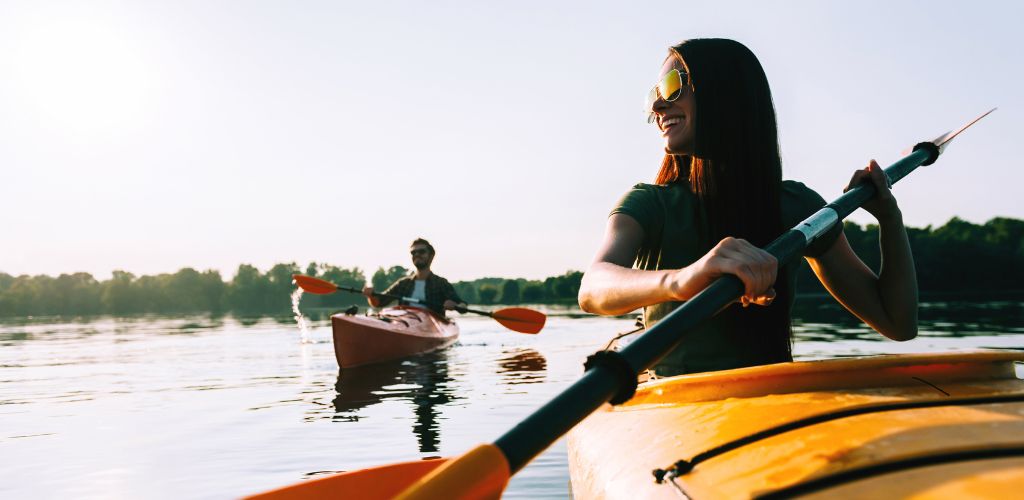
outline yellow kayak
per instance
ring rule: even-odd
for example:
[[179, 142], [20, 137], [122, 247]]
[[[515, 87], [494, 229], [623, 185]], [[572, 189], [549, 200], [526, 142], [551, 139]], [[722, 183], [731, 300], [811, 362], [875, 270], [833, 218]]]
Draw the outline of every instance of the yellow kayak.
[[974, 352], [963, 353], [899, 355], [788, 363], [665, 378], [641, 384], [633, 398], [621, 406], [605, 406], [570, 431], [568, 442], [572, 492], [576, 498], [652, 499], [657, 498], [879, 498], [1019, 498], [1024, 490], [1024, 382], [1015, 375], [1015, 363], [1024, 362], [1024, 352]]

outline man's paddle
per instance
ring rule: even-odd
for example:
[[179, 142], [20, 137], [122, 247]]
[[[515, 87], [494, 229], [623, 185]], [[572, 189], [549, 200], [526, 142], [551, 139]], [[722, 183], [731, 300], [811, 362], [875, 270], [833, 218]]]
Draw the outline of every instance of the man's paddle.
[[[491, 317], [507, 328], [520, 333], [535, 334], [541, 331], [546, 321], [546, 315], [538, 311], [525, 308], [516, 307], [501, 309], [497, 311], [491, 312], [466, 308], [457, 310], [463, 313], [467, 312]], [[330, 294], [340, 290], [358, 294], [362, 294], [361, 290], [350, 287], [340, 286], [333, 283], [306, 275], [293, 274], [293, 282], [307, 292], [315, 294]], [[392, 299], [400, 302], [428, 305], [411, 298], [379, 293], [373, 293], [378, 297]]]
[[[651, 366], [683, 341], [685, 334], [740, 297], [744, 291], [743, 281], [732, 275], [725, 275], [670, 313], [621, 351], [601, 351], [587, 358], [584, 375], [576, 382], [492, 443], [481, 445], [454, 459], [425, 462], [410, 462], [331, 476], [294, 485], [260, 495], [259, 498], [310, 498], [327, 495], [351, 498], [388, 498], [417, 499], [446, 498], [498, 498], [509, 478], [571, 428], [605, 403], [620, 404], [632, 398], [637, 385], [637, 375]], [[770, 243], [764, 249], [777, 258], [780, 267], [798, 258], [809, 244], [874, 196], [876, 188], [868, 183], [852, 189]], [[911, 153], [883, 170], [893, 185], [918, 167], [932, 164], [956, 135], [994, 110], [993, 109], [960, 128], [931, 141], [917, 144]], [[379, 471], [381, 481], [388, 482], [397, 475], [403, 479], [389, 483], [396, 487], [386, 494], [376, 495], [360, 488], [375, 471]], [[395, 497], [397, 485], [412, 483]], [[411, 481], [418, 473], [423, 475], [416, 481]]]

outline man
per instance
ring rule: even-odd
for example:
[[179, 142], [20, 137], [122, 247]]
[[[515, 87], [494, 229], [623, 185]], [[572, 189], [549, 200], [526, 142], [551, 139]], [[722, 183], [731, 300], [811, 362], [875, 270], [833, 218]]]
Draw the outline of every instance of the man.
[[[427, 307], [443, 318], [445, 310], [455, 310], [464, 311], [467, 306], [459, 297], [454, 288], [447, 280], [433, 273], [430, 268], [432, 262], [435, 255], [435, 250], [427, 240], [419, 238], [412, 242], [410, 249], [411, 258], [416, 271], [394, 283], [382, 293], [415, 300], [410, 305]], [[373, 286], [365, 286], [362, 293], [367, 297], [369, 304], [374, 307], [383, 307], [395, 299], [375, 296]]]

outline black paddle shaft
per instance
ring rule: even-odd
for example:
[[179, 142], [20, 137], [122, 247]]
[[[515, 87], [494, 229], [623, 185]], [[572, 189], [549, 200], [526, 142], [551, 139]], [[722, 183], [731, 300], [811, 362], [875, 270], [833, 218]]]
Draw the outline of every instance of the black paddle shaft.
[[[718, 279], [702, 291], [678, 307], [619, 352], [601, 352], [588, 359], [586, 372], [579, 380], [496, 440], [494, 444], [502, 450], [514, 474], [561, 436], [606, 402], [621, 403], [632, 397], [637, 385], [637, 377], [640, 372], [649, 368], [683, 341], [687, 333], [739, 298], [745, 290], [742, 281], [733, 275], [727, 275]], [[773, 241], [764, 248], [775, 257], [781, 267], [801, 256], [807, 246], [875, 195], [875, 186], [868, 181], [849, 191]], [[941, 150], [931, 141], [917, 144], [912, 153], [884, 169], [889, 182], [894, 184], [920, 166], [934, 163]]]
[[[443, 304], [431, 303], [418, 301], [409, 297], [403, 297], [395, 295], [376, 292], [372, 294], [378, 297], [392, 299], [400, 302], [399, 303], [405, 302], [407, 303], [412, 302], [430, 307], [438, 307], [443, 309]], [[456, 308], [456, 311], [463, 313], [469, 312], [483, 315], [493, 317], [493, 313], [466, 308]], [[362, 290], [350, 287], [336, 285], [336, 289], [359, 294], [362, 294]]]

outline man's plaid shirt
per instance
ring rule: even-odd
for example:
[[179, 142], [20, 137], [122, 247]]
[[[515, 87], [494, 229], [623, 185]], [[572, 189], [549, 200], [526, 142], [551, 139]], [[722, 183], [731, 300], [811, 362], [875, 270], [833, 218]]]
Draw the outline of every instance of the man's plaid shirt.
[[[463, 302], [451, 284], [444, 278], [431, 273], [426, 280], [425, 292], [426, 298], [426, 306], [436, 313], [443, 317], [444, 313], [443, 303], [447, 300], [451, 300], [457, 303]], [[383, 294], [405, 297], [411, 297], [415, 284], [415, 272], [398, 280], [385, 290]], [[378, 301], [381, 307], [391, 303], [393, 299], [382, 297]]]

